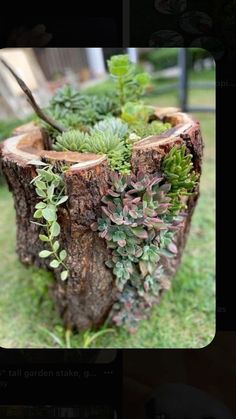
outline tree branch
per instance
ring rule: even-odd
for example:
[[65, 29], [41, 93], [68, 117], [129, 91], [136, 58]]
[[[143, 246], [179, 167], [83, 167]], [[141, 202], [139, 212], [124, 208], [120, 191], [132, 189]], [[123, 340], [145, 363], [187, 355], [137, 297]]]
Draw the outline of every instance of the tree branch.
[[27, 97], [27, 100], [30, 104], [39, 118], [43, 120], [50, 125], [55, 129], [62, 133], [63, 132], [67, 130], [67, 129], [57, 122], [53, 120], [50, 116], [46, 115], [38, 105], [35, 100], [30, 90], [24, 82], [13, 70], [7, 63], [4, 59], [0, 58], [0, 62], [8, 69], [15, 79], [20, 87]]

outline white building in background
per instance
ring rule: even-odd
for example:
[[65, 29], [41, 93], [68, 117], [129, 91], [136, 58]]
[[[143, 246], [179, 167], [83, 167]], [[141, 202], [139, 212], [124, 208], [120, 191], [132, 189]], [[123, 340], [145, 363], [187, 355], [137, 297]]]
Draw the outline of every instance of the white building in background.
[[86, 48], [86, 54], [88, 61], [89, 68], [91, 73], [92, 77], [102, 77], [105, 75], [106, 71], [105, 65], [103, 52], [102, 48]]
[[[89, 68], [93, 77], [103, 77], [106, 73], [106, 68], [104, 58], [103, 49], [101, 48], [86, 48], [86, 54], [88, 61]], [[137, 48], [127, 48], [127, 55], [128, 53], [130, 59], [133, 63], [137, 63], [138, 59], [138, 53]]]
[[138, 49], [136, 48], [127, 48], [127, 52], [129, 56], [131, 62], [136, 63], [138, 62]]

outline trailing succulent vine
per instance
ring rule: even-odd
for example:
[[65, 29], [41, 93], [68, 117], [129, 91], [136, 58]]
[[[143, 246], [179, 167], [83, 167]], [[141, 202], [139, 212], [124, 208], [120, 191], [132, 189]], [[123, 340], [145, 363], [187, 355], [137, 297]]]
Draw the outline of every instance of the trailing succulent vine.
[[68, 268], [65, 261], [67, 255], [66, 250], [60, 248], [59, 242], [57, 239], [60, 233], [60, 226], [57, 220], [57, 210], [60, 205], [67, 201], [68, 196], [64, 195], [65, 187], [62, 175], [54, 172], [52, 165], [48, 164], [48, 165], [40, 161], [32, 161], [29, 163], [42, 166], [44, 167], [36, 169], [37, 175], [32, 181], [35, 187], [36, 193], [41, 200], [35, 206], [34, 218], [41, 221], [33, 223], [44, 228], [44, 234], [39, 234], [39, 239], [46, 244], [47, 249], [41, 251], [38, 255], [42, 258], [51, 258], [50, 267], [55, 269], [62, 268], [61, 277], [62, 280], [66, 280], [68, 276]]

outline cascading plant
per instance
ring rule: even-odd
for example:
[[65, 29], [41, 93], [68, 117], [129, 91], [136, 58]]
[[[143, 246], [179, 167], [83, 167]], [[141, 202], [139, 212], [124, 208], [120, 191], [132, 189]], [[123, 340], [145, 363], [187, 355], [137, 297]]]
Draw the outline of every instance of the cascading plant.
[[65, 187], [62, 173], [55, 173], [52, 165], [44, 163], [36, 160], [37, 161], [30, 161], [29, 164], [33, 164], [37, 166], [42, 166], [42, 168], [36, 168], [37, 176], [30, 182], [35, 186], [35, 190], [40, 200], [35, 206], [34, 218], [38, 220], [38, 221], [32, 223], [44, 228], [44, 234], [39, 234], [39, 239], [46, 244], [46, 249], [39, 252], [39, 256], [42, 258], [51, 258], [50, 267], [55, 269], [59, 268], [63, 269], [60, 275], [62, 280], [66, 280], [69, 272], [65, 260], [67, 256], [66, 250], [60, 248], [60, 244], [57, 238], [60, 233], [60, 226], [57, 220], [57, 211], [59, 206], [67, 201], [68, 196], [64, 194], [65, 190]]
[[146, 175], [140, 171], [137, 175], [123, 176], [116, 173], [111, 176], [111, 186], [106, 196], [102, 198], [102, 216], [90, 227], [94, 230], [99, 232], [99, 236], [106, 240], [109, 251], [109, 257], [106, 264], [113, 272], [116, 278], [116, 285], [119, 291], [118, 296], [109, 316], [112, 322], [119, 326], [124, 325], [131, 331], [135, 330], [138, 322], [149, 310], [154, 300], [158, 295], [161, 287], [159, 282], [165, 273], [161, 261], [162, 257], [167, 258], [176, 257], [177, 249], [175, 242], [175, 233], [182, 225], [184, 217], [181, 213], [183, 206], [182, 197], [192, 195], [198, 178], [193, 169], [192, 156], [187, 153], [186, 145], [180, 147], [173, 147], [163, 160], [162, 165], [163, 178], [158, 175]]
[[[99, 232], [99, 236], [103, 238], [107, 241], [107, 246], [110, 251], [110, 257], [106, 264], [113, 272], [116, 277], [116, 285], [121, 293], [127, 285], [134, 287], [140, 296], [145, 297], [147, 293], [154, 294], [158, 293], [158, 280], [160, 273], [157, 264], [164, 249], [166, 242], [158, 238], [162, 232], [170, 231], [171, 226], [166, 224], [163, 219], [167, 211], [170, 204], [170, 199], [166, 195], [171, 186], [167, 184], [160, 185], [162, 178], [155, 175], [145, 175], [140, 171], [137, 176], [120, 176], [117, 174], [112, 175], [111, 187], [106, 195], [102, 199], [103, 205], [102, 207], [103, 215], [91, 227]], [[176, 253], [176, 248], [168, 242], [166, 251], [172, 256]]]

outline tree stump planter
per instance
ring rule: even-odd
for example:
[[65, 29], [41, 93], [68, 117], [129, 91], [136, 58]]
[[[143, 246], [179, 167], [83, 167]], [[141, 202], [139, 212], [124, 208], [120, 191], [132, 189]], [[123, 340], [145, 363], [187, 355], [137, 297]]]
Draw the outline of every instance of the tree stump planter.
[[[66, 327], [81, 330], [101, 325], [107, 318], [117, 297], [118, 293], [113, 273], [105, 264], [108, 252], [105, 240], [100, 237], [97, 232], [92, 231], [91, 225], [101, 214], [101, 199], [106, 193], [109, 187], [108, 181], [110, 172], [105, 156], [87, 153], [48, 151], [48, 138], [44, 131], [32, 125], [18, 128], [15, 136], [6, 140], [1, 145], [1, 162], [2, 170], [14, 199], [17, 227], [17, 252], [21, 261], [26, 264], [33, 264], [41, 268], [50, 269], [48, 259], [41, 259], [38, 255], [40, 251], [44, 249], [44, 243], [39, 240], [38, 236], [42, 228], [32, 223], [35, 205], [40, 201], [31, 182], [36, 175], [36, 167], [27, 162], [38, 159], [56, 164], [63, 162], [71, 166], [64, 174], [66, 193], [69, 197], [67, 202], [58, 208], [58, 219], [61, 229], [59, 240], [68, 254], [67, 263], [69, 270], [69, 277], [65, 282], [61, 281], [59, 272], [53, 270], [55, 280], [51, 288], [51, 293]], [[196, 173], [201, 174], [202, 152], [203, 147], [199, 123], [188, 115], [180, 112], [175, 108], [156, 108], [156, 115], [158, 119], [171, 124], [172, 128], [160, 135], [147, 137], [134, 143], [131, 162], [132, 172], [136, 174], [141, 169], [146, 173], [152, 174], [160, 172], [162, 158], [167, 154], [174, 145], [185, 144], [192, 157], [193, 166]], [[159, 296], [153, 299], [153, 303], [159, 302], [162, 292], [170, 287], [171, 280], [178, 267], [190, 227], [191, 218], [199, 195], [199, 189], [197, 185], [194, 192], [187, 200], [187, 214], [180, 228], [175, 235], [175, 243], [179, 252], [174, 257], [168, 260], [163, 256], [161, 262], [164, 267], [164, 273], [160, 281], [161, 285]]]

